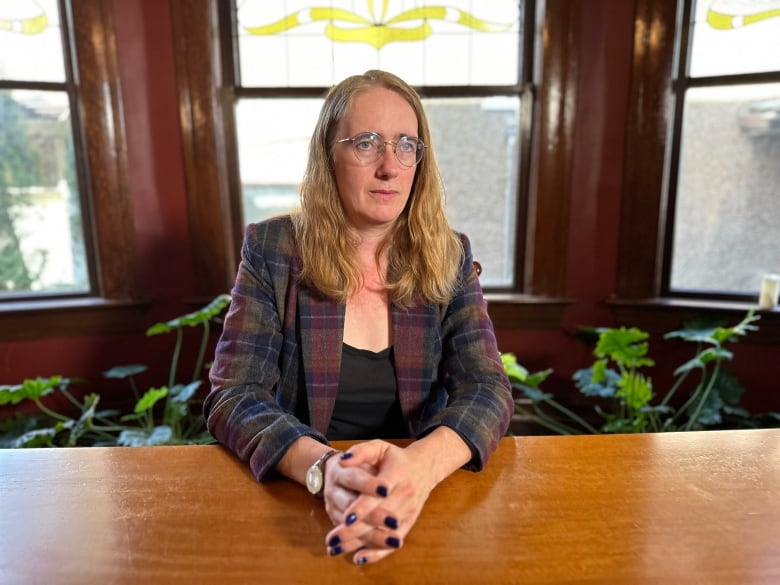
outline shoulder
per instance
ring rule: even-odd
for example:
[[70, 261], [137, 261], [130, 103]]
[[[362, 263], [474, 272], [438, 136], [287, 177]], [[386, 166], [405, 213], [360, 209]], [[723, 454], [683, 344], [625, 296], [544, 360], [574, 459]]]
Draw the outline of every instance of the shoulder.
[[288, 241], [292, 242], [293, 229], [291, 216], [287, 215], [277, 216], [258, 222], [248, 224], [246, 228], [246, 238], [261, 241], [269, 240], [275, 242], [283, 243]]
[[454, 231], [454, 233], [460, 243], [461, 249], [460, 268], [460, 272], [468, 271], [473, 264], [474, 260], [470, 240], [466, 233]]
[[294, 242], [294, 233], [291, 216], [287, 215], [272, 218], [259, 222], [247, 225], [245, 232], [242, 253], [242, 257], [251, 264], [258, 267], [264, 265], [276, 275], [288, 274], [297, 261], [297, 251]]
[[249, 224], [245, 229], [244, 244], [248, 251], [253, 251], [262, 250], [268, 252], [275, 252], [281, 254], [291, 254], [293, 247], [293, 230], [291, 217], [288, 215], [271, 218], [263, 221]]

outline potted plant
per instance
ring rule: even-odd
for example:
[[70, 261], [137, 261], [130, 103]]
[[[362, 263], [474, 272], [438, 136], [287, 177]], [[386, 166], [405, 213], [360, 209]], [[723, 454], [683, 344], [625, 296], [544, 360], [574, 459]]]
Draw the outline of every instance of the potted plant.
[[[79, 400], [69, 388], [82, 381], [56, 376], [24, 380], [20, 385], [0, 386], [0, 406], [30, 401], [37, 407], [38, 415], [18, 415], [0, 425], [0, 447], [30, 447], [96, 445], [102, 446], [115, 445], [129, 446], [208, 443], [214, 441], [207, 430], [196, 399], [204, 367], [205, 353], [210, 335], [210, 324], [230, 304], [230, 297], [223, 293], [199, 310], [152, 326], [146, 332], [147, 336], [176, 333], [167, 383], [161, 386], [148, 388], [142, 395], [138, 391], [135, 377], [148, 369], [146, 365], [134, 364], [117, 366], [103, 373], [105, 378], [127, 379], [134, 398], [132, 410], [99, 409], [101, 395], [91, 392]], [[184, 327], [201, 328], [201, 333], [197, 356], [187, 383], [176, 382], [184, 339]], [[61, 394], [75, 415], [50, 408], [43, 399], [55, 393]]]
[[692, 344], [695, 349], [691, 358], [676, 369], [672, 386], [658, 397], [646, 369], [654, 366], [654, 360], [649, 357], [648, 333], [634, 327], [584, 329], [580, 331], [582, 337], [595, 339], [594, 361], [589, 367], [577, 370], [571, 378], [581, 394], [594, 402], [595, 419], [574, 412], [540, 387], [551, 373], [550, 369], [532, 373], [519, 364], [514, 353], [502, 353], [502, 362], [513, 386], [525, 400], [516, 400], [516, 411], [547, 430], [562, 434], [686, 431], [712, 428], [777, 426], [780, 422], [780, 413], [753, 415], [739, 404], [744, 390], [737, 379], [723, 365], [734, 356], [726, 346], [756, 329], [759, 318], [751, 309], [737, 325], [730, 327], [703, 321], [685, 323], [683, 328], [666, 334], [664, 339], [678, 339]]

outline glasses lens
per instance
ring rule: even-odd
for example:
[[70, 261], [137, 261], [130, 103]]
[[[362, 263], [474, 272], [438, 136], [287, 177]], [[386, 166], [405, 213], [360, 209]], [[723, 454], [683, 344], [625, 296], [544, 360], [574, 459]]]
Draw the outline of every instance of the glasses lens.
[[368, 164], [374, 162], [380, 158], [384, 152], [387, 144], [391, 144], [396, 157], [400, 164], [407, 167], [415, 166], [422, 159], [424, 148], [422, 142], [416, 137], [402, 137], [396, 142], [386, 142], [382, 136], [373, 132], [365, 132], [348, 139], [343, 139], [338, 142], [350, 141], [356, 156], [361, 162]]
[[363, 133], [355, 136], [352, 140], [354, 150], [358, 159], [367, 163], [373, 162], [378, 159], [384, 149], [384, 144], [380, 137], [374, 133]]
[[421, 144], [418, 139], [411, 137], [402, 137], [395, 146], [395, 153], [400, 163], [406, 166], [414, 166], [421, 160], [422, 154]]

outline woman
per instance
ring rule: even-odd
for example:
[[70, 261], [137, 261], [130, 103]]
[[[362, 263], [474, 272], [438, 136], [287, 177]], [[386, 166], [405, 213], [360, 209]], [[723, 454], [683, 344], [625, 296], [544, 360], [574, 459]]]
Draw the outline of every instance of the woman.
[[[353, 553], [354, 563], [377, 562], [401, 546], [434, 486], [459, 468], [481, 470], [507, 429], [513, 408], [510, 386], [503, 369], [471, 255], [468, 239], [449, 228], [443, 205], [443, 187], [432, 150], [427, 120], [417, 93], [398, 77], [378, 70], [345, 79], [328, 93], [313, 135], [297, 213], [248, 226], [231, 304], [210, 374], [212, 389], [204, 404], [208, 427], [219, 441], [249, 463], [259, 481], [272, 469], [307, 486], [312, 493], [322, 497], [335, 528], [325, 537], [329, 554]], [[356, 444], [345, 455], [332, 450], [329, 439], [377, 439]], [[403, 437], [415, 439], [404, 449], [381, 439]]]

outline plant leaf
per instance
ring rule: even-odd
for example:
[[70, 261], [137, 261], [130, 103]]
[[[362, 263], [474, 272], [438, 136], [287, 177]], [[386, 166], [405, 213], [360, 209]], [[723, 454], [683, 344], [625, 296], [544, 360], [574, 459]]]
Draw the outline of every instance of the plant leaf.
[[744, 392], [744, 388], [736, 377], [729, 371], [721, 368], [715, 383], [714, 389], [726, 404], [737, 405], [740, 401]]
[[100, 399], [99, 395], [94, 393], [87, 395], [84, 399], [84, 406], [81, 414], [70, 429], [69, 436], [65, 446], [76, 446], [78, 439], [93, 428], [93, 423], [96, 407]]
[[617, 384], [620, 379], [620, 375], [613, 370], [597, 364], [605, 364], [604, 360], [599, 360], [590, 368], [586, 368], [578, 370], [571, 376], [580, 392], [585, 395], [606, 398], [613, 397], [617, 388]]
[[171, 401], [181, 403], [185, 403], [189, 402], [201, 384], [201, 380], [197, 380], [186, 385], [177, 384], [172, 387], [169, 392]]
[[17, 438], [11, 445], [15, 448], [25, 448], [46, 447], [51, 446], [54, 439], [58, 433], [65, 429], [65, 425], [59, 422], [52, 427], [37, 429], [26, 432]]
[[168, 402], [166, 404], [166, 411], [164, 415], [164, 421], [168, 424], [174, 424], [183, 419], [188, 415], [190, 410], [189, 403], [196, 390], [200, 386], [201, 382], [199, 380], [186, 385], [175, 385], [170, 389]]
[[553, 398], [552, 394], [543, 392], [536, 388], [520, 383], [514, 383], [512, 387], [519, 390], [534, 403], [543, 402]]
[[144, 372], [149, 368], [145, 365], [137, 364], [132, 364], [130, 365], [116, 366], [103, 373], [104, 378], [113, 378], [122, 379]]
[[632, 372], [624, 375], [618, 383], [618, 389], [615, 395], [623, 400], [628, 407], [634, 411], [638, 411], [647, 405], [653, 397], [652, 388], [652, 383], [650, 379], [637, 372]]
[[632, 368], [643, 366], [652, 366], [655, 362], [646, 356], [648, 349], [648, 343], [644, 341], [649, 337], [648, 333], [636, 328], [629, 328], [621, 327], [607, 329], [602, 332], [593, 355], [599, 358], [608, 357], [614, 361], [627, 367]]
[[185, 326], [195, 327], [208, 321], [223, 311], [231, 303], [231, 297], [226, 294], [221, 294], [214, 298], [210, 303], [198, 310], [165, 322], [152, 325], [146, 332], [146, 336], [151, 336], [169, 332], [174, 329], [181, 328]]
[[712, 347], [708, 347], [701, 351], [689, 361], [684, 363], [675, 370], [674, 375], [677, 376], [688, 371], [695, 369], [705, 369], [707, 364], [715, 361], [730, 360], [733, 356], [732, 352], [724, 348], [717, 346]]
[[513, 382], [525, 382], [529, 371], [518, 363], [516, 357], [513, 353], [501, 353], [502, 364], [509, 379]]
[[34, 379], [25, 379], [22, 384], [9, 386], [0, 386], [0, 405], [9, 404], [15, 405], [27, 399], [31, 400], [35, 400], [52, 393], [58, 387], [62, 386], [67, 387], [70, 383], [69, 379], [58, 376], [54, 376], [47, 378], [38, 377]]
[[170, 427], [162, 425], [154, 428], [153, 432], [149, 433], [141, 429], [127, 429], [122, 431], [117, 439], [117, 443], [122, 446], [129, 446], [133, 447], [140, 446], [150, 446], [166, 444], [172, 438], [172, 431]]
[[534, 388], [539, 388], [540, 384], [545, 380], [553, 373], [553, 369], [549, 368], [528, 375], [526, 379], [525, 384]]
[[134, 411], [136, 413], [141, 413], [151, 410], [156, 403], [157, 402], [168, 394], [168, 387], [163, 387], [159, 388], [151, 388], [139, 399], [135, 406]]

